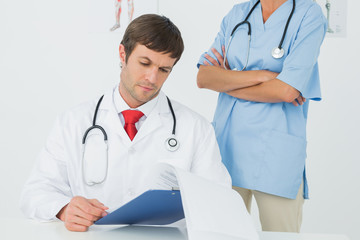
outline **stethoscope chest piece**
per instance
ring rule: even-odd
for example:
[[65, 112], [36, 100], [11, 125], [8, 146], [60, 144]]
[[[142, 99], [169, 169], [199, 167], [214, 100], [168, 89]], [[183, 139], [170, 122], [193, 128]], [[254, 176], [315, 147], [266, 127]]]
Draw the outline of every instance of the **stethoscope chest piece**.
[[166, 149], [172, 152], [176, 151], [179, 147], [179, 145], [180, 145], [178, 141], [173, 134], [172, 136], [167, 139], [166, 139], [165, 143], [165, 147], [168, 148]]
[[282, 48], [276, 47], [272, 49], [272, 55], [275, 59], [279, 59], [283, 57], [284, 55], [284, 49]]

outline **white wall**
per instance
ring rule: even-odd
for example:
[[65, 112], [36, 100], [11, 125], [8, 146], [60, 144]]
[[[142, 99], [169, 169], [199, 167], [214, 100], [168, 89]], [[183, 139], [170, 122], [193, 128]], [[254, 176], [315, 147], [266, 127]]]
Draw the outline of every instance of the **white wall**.
[[360, 146], [360, 112], [358, 100], [360, 83], [359, 73], [360, 35], [358, 12], [360, 5], [359, 1], [348, 0], [347, 38], [343, 39], [326, 38], [322, 48], [319, 61], [323, 96], [322, 102], [312, 104], [309, 115], [308, 134], [309, 138], [308, 159], [308, 170], [310, 181], [311, 199], [305, 206], [305, 214], [303, 231], [316, 231], [334, 233], [346, 233], [353, 239], [360, 239], [360, 234], [358, 230], [360, 223], [358, 216], [360, 212], [360, 156], [359, 152]]
[[[1, 110], [0, 141], [0, 183], [1, 191], [0, 210], [3, 217], [22, 217], [18, 207], [18, 200], [22, 185], [28, 176], [37, 154], [44, 142], [56, 115], [76, 104], [99, 95], [119, 81], [119, 71], [117, 49], [122, 35], [118, 33], [89, 33], [87, 4], [85, 0], [72, 1], [68, 0], [57, 1], [37, 0], [0, 0], [0, 104]], [[360, 83], [357, 74], [360, 36], [358, 24], [357, 11], [360, 7], [359, 1], [348, 0], [348, 35], [346, 39], [326, 39], [321, 51], [320, 61], [323, 101], [311, 104], [308, 127], [308, 174], [310, 186], [311, 199], [305, 202], [303, 232], [336, 233], [344, 233], [353, 239], [358, 239], [360, 235], [356, 230], [360, 222], [355, 216], [360, 213], [360, 173], [360, 160], [357, 150], [360, 146], [360, 136], [358, 99]], [[197, 72], [196, 63], [200, 54], [208, 48], [219, 28], [221, 19], [237, 0], [204, 0], [190, 1], [160, 0], [160, 12], [171, 18], [183, 33], [186, 48], [183, 57], [175, 68], [164, 89], [169, 96], [196, 110], [211, 120], [215, 106], [217, 95], [210, 91], [197, 89], [195, 81]]]

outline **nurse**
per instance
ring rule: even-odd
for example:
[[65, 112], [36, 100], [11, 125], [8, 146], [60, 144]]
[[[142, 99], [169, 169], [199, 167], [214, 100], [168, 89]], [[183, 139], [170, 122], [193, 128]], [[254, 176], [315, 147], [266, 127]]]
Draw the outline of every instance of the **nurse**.
[[284, 231], [299, 232], [301, 226], [303, 201], [308, 198], [308, 189], [305, 171], [306, 147], [306, 124], [308, 116], [309, 100], [319, 101], [321, 98], [317, 58], [326, 32], [326, 20], [319, 6], [311, 0], [252, 0], [234, 6], [222, 21], [220, 30], [208, 52], [203, 54], [198, 63], [199, 70], [197, 78], [197, 86], [219, 92], [218, 102], [213, 122], [223, 161], [231, 175], [234, 188], [240, 193], [249, 211], [251, 207], [251, 200], [254, 195], [258, 206], [261, 224], [264, 231]]
[[[122, 66], [120, 77], [120, 83], [104, 95], [102, 99], [97, 98], [73, 108], [60, 116], [56, 122], [43, 149], [40, 154], [32, 174], [23, 189], [21, 200], [21, 209], [27, 217], [43, 221], [60, 220], [64, 221], [66, 228], [72, 231], [85, 231], [98, 219], [149, 189], [148, 180], [149, 170], [158, 163], [164, 162], [198, 175], [224, 186], [231, 187], [231, 178], [222, 162], [214, 131], [210, 123], [202, 117], [179, 103], [168, 100], [161, 89], [176, 63], [180, 58], [184, 49], [182, 37], [178, 29], [168, 18], [152, 14], [139, 17], [129, 24], [119, 48], [120, 59]], [[174, 140], [166, 141], [172, 138], [177, 139], [178, 148], [174, 148]], [[88, 133], [89, 126], [94, 129]], [[103, 146], [106, 139], [107, 147]]]

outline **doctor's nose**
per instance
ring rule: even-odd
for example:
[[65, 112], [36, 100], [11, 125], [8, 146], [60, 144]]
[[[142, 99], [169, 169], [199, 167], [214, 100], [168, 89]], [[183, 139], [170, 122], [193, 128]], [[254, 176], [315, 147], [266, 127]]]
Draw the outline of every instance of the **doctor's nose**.
[[157, 67], [152, 67], [152, 69], [151, 67], [147, 73], [146, 77], [148, 81], [152, 83], [156, 83], [158, 76], [159, 71]]

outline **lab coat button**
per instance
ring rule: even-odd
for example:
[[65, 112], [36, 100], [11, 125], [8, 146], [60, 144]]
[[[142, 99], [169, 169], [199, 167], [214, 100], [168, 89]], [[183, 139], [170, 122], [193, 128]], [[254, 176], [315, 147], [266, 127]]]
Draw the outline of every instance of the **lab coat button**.
[[136, 152], [134, 148], [130, 147], [132, 148], [129, 148], [128, 152], [130, 153], [128, 154], [134, 154]]

